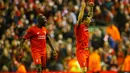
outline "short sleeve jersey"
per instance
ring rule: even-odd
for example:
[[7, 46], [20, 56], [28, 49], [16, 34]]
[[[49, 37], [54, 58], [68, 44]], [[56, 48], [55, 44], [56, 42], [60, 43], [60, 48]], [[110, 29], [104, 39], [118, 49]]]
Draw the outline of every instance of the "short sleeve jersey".
[[41, 49], [45, 50], [46, 48], [46, 36], [48, 32], [46, 28], [44, 27], [41, 28], [41, 29], [36, 26], [33, 26], [31, 27], [27, 30], [25, 36], [24, 34], [23, 38], [28, 39], [30, 40], [32, 52], [34, 50], [41, 50]]

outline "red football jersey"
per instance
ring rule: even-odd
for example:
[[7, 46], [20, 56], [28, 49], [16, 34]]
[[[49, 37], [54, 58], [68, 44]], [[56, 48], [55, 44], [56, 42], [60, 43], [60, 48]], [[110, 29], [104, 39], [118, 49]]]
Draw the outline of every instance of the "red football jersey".
[[94, 4], [95, 0], [89, 0], [89, 2], [93, 2]]
[[45, 54], [46, 50], [46, 34], [48, 33], [46, 28], [44, 27], [41, 28], [41, 29], [36, 26], [33, 26], [29, 28], [23, 38], [28, 39], [29, 39], [31, 44], [31, 48], [32, 52], [38, 51], [41, 52], [39, 51], [43, 52], [43, 50]]
[[81, 49], [88, 48], [89, 36], [88, 28], [89, 27], [85, 26], [85, 24], [81, 24], [79, 25], [75, 25], [75, 30], [74, 28], [75, 32], [74, 30], [76, 37], [76, 45], [77, 49]]

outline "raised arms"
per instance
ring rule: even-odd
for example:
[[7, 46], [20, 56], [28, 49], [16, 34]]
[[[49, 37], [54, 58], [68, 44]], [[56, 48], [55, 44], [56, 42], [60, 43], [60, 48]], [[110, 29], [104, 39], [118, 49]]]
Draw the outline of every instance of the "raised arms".
[[92, 2], [89, 3], [89, 8], [88, 15], [85, 19], [85, 25], [89, 26], [90, 23], [93, 16], [93, 11], [94, 3]]
[[83, 18], [84, 14], [84, 9], [85, 11], [86, 4], [84, 0], [82, 0], [82, 2], [79, 14], [77, 24], [80, 25], [82, 21], [86, 26], [87, 24], [87, 27], [90, 23], [93, 16], [93, 10], [94, 4], [95, 3], [91, 2], [87, 5], [89, 5], [88, 15], [85, 19]]
[[83, 16], [84, 14], [84, 10], [86, 6], [86, 4], [84, 0], [82, 0], [82, 4], [80, 10], [77, 23], [79, 25], [82, 21]]

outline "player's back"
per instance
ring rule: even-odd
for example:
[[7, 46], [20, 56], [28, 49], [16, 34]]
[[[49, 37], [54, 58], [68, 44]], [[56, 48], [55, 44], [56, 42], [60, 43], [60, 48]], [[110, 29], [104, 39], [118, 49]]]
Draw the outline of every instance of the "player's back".
[[75, 25], [75, 29], [76, 41], [76, 45], [79, 46], [79, 45], [84, 47], [88, 47], [89, 35], [88, 28], [89, 27], [85, 26], [85, 24], [81, 24], [79, 25]]

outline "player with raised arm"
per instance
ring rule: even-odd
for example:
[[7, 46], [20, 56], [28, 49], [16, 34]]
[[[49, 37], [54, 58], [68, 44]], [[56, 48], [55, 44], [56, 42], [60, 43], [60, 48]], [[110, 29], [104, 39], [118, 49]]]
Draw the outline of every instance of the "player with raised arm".
[[21, 41], [20, 47], [22, 47], [25, 40], [28, 39], [30, 40], [31, 48], [31, 52], [33, 60], [36, 65], [36, 69], [38, 73], [41, 73], [43, 69], [44, 67], [45, 69], [46, 63], [46, 38], [48, 42], [48, 43], [52, 49], [53, 53], [53, 56], [56, 57], [57, 57], [57, 54], [51, 42], [51, 39], [49, 35], [48, 36], [48, 32], [45, 26], [47, 21], [46, 17], [41, 14], [39, 14], [37, 18], [37, 20], [38, 24], [31, 27], [27, 30], [25, 35], [24, 35], [22, 40]]
[[86, 4], [84, 0], [82, 0], [82, 2], [80, 12], [78, 18], [77, 24], [75, 26], [74, 33], [75, 31], [76, 39], [76, 56], [81, 68], [82, 68], [83, 73], [86, 73], [88, 68], [89, 62], [89, 52], [88, 48], [89, 38], [89, 34], [88, 27], [90, 23], [93, 16], [93, 11], [94, 3], [92, 2], [87, 3], [89, 4], [89, 11], [87, 16], [85, 18], [84, 14], [84, 10], [86, 6]]

